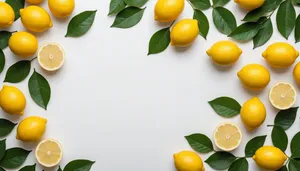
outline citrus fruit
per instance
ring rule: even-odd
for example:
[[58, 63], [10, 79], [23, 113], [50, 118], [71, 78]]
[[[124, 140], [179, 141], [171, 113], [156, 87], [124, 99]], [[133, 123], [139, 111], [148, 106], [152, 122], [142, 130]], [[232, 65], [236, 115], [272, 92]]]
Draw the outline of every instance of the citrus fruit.
[[75, 0], [48, 0], [48, 5], [50, 10], [55, 17], [60, 18], [65, 18], [71, 15], [75, 7]]
[[271, 45], [263, 52], [262, 56], [265, 58], [269, 65], [275, 68], [286, 68], [290, 66], [294, 63], [296, 59], [299, 55], [299, 53], [294, 47], [287, 43], [282, 42], [278, 42]]
[[16, 32], [10, 37], [9, 42], [9, 47], [12, 52], [17, 55], [24, 58], [31, 56], [35, 54], [38, 48], [38, 42], [37, 38], [33, 35], [27, 32]]
[[174, 163], [177, 170], [178, 171], [203, 171], [205, 170], [202, 159], [201, 158], [199, 155], [192, 151], [182, 151], [173, 155], [174, 159]]
[[222, 150], [225, 151], [231, 151], [235, 149], [240, 145], [242, 138], [242, 134], [238, 126], [232, 123], [223, 123], [219, 125], [218, 125], [214, 133], [214, 141], [217, 147]]
[[279, 82], [272, 87], [269, 92], [269, 99], [272, 105], [276, 108], [280, 110], [284, 110], [288, 109], [294, 105], [295, 103], [297, 94], [295, 89], [291, 84], [282, 82]]
[[12, 7], [8, 4], [4, 2], [0, 2], [0, 28], [6, 28], [12, 25], [15, 19], [15, 14]]
[[266, 118], [266, 109], [264, 105], [259, 99], [258, 97], [254, 97], [244, 103], [241, 109], [240, 115], [242, 121], [248, 130], [250, 131], [255, 129], [262, 125]]
[[155, 6], [154, 15], [155, 20], [161, 22], [171, 22], [177, 19], [179, 15], [180, 15], [184, 8], [185, 3], [184, 0], [158, 0]]
[[16, 138], [19, 140], [26, 142], [35, 142], [40, 140], [44, 134], [45, 133], [47, 120], [44, 118], [43, 118], [36, 116], [30, 116], [21, 121], [17, 129], [17, 134]]
[[11, 114], [19, 115], [23, 115], [24, 114], [24, 110], [26, 106], [26, 99], [23, 93], [17, 88], [13, 86], [4, 85], [1, 91], [0, 92], [0, 105], [3, 110], [8, 113]]
[[221, 65], [231, 65], [235, 63], [239, 58], [242, 53], [242, 51], [234, 42], [230, 41], [220, 41], [216, 43], [206, 52], [211, 58], [214, 63]]
[[188, 46], [192, 44], [196, 39], [198, 35], [199, 31], [198, 25], [198, 21], [197, 20], [189, 19], [184, 19], [182, 20], [175, 24], [176, 25], [172, 28], [170, 37], [171, 39], [171, 45], [181, 47]]
[[299, 84], [300, 86], [300, 62], [298, 62], [294, 68], [293, 72], [293, 76], [294, 78], [298, 85]]
[[44, 0], [26, 0], [26, 2], [30, 4], [35, 5], [41, 4]]
[[250, 10], [251, 11], [262, 6], [265, 0], [234, 0], [239, 6], [247, 10]]
[[35, 151], [35, 156], [38, 162], [42, 165], [46, 167], [53, 167], [59, 164], [62, 158], [63, 154], [62, 146], [61, 145], [57, 140], [53, 139], [45, 139], [39, 143]]
[[50, 16], [46, 10], [40, 7], [32, 5], [20, 10], [21, 20], [25, 28], [26, 28], [30, 31], [35, 32], [43, 32], [52, 27], [53, 25]]
[[63, 49], [59, 44], [55, 43], [48, 43], [41, 47], [38, 53], [38, 61], [41, 67], [46, 70], [49, 71], [53, 71], [57, 70], [62, 67], [62, 66], [64, 62], [65, 54]]
[[239, 78], [245, 87], [251, 90], [261, 90], [263, 89], [269, 84], [270, 80], [270, 74], [268, 70], [263, 66], [259, 64], [249, 64], [245, 66], [244, 66], [237, 74]]
[[287, 157], [279, 148], [272, 146], [263, 146], [257, 150], [254, 156], [252, 157], [258, 166], [264, 169], [271, 170], [278, 170], [282, 167], [285, 162], [287, 158]]

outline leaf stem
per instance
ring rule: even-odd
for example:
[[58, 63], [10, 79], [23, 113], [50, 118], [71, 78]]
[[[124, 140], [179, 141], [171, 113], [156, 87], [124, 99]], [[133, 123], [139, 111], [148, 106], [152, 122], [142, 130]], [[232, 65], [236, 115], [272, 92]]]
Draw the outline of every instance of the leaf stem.
[[273, 14], [278, 7], [274, 10], [267, 16], [265, 16], [269, 19]]
[[276, 125], [267, 125], [267, 127], [274, 127]]
[[195, 11], [196, 9], [192, 3], [188, 0], [187, 1], [191, 6]]
[[32, 59], [31, 58], [30, 62], [34, 61], [37, 57], [36, 57]]

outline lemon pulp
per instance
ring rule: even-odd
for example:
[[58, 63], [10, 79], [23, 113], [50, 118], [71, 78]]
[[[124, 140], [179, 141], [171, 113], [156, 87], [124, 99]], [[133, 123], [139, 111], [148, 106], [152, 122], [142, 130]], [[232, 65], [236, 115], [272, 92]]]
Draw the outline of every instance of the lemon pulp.
[[241, 142], [242, 136], [241, 132], [238, 126], [232, 123], [222, 123], [224, 124], [220, 124], [216, 129], [214, 133], [214, 140], [217, 147], [224, 151], [231, 151], [235, 149], [239, 146]]
[[64, 52], [62, 48], [59, 44], [53, 43], [48, 43], [45, 45], [39, 50], [38, 55], [38, 61], [41, 67], [45, 69], [45, 70], [52, 71], [58, 70], [63, 65], [64, 61], [64, 56], [65, 56]]
[[59, 142], [53, 139], [47, 139], [39, 143], [36, 150], [35, 155], [37, 159], [40, 164], [46, 167], [51, 167], [55, 166], [61, 161], [62, 157], [62, 147]]
[[296, 100], [296, 91], [294, 87], [290, 84], [288, 83], [280, 82], [278, 83], [272, 87], [269, 93], [269, 99], [272, 105], [276, 108], [281, 110], [285, 110], [288, 109], [293, 106]]

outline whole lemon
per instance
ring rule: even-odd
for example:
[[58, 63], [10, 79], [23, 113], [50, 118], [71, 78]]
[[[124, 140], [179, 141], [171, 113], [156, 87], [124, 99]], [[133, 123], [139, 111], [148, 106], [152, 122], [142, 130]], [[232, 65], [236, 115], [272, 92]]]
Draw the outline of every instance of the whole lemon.
[[38, 48], [38, 42], [37, 38], [33, 35], [27, 32], [16, 32], [10, 37], [9, 42], [9, 47], [13, 53], [17, 55], [25, 58], [31, 56], [35, 54]]
[[231, 65], [235, 63], [239, 58], [242, 53], [242, 51], [234, 42], [230, 41], [220, 41], [216, 43], [206, 52], [216, 64], [223, 65]]
[[269, 84], [270, 80], [270, 74], [268, 70], [263, 66], [259, 64], [249, 64], [245, 66], [244, 66], [237, 74], [241, 81], [245, 87], [251, 90], [261, 90], [263, 89]]
[[298, 85], [299, 84], [300, 86], [300, 62], [298, 62], [294, 68], [293, 72], [293, 76], [294, 78]]
[[50, 10], [55, 17], [60, 18], [65, 18], [71, 15], [75, 7], [75, 0], [48, 0], [48, 5]]
[[32, 142], [39, 141], [45, 133], [47, 120], [44, 118], [43, 118], [36, 116], [30, 116], [21, 121], [19, 125], [18, 125], [16, 138], [19, 140], [26, 142]]
[[189, 19], [184, 19], [180, 21], [172, 28], [170, 36], [171, 40], [171, 45], [181, 47], [183, 47], [191, 45], [196, 39], [198, 35], [199, 31], [198, 25], [198, 21], [197, 20]]
[[26, 2], [30, 4], [35, 5], [41, 4], [44, 0], [26, 0]]
[[174, 159], [175, 166], [177, 170], [178, 171], [203, 171], [205, 170], [202, 159], [201, 159], [199, 155], [194, 152], [190, 151], [182, 151], [173, 155]]
[[296, 59], [299, 55], [298, 51], [292, 46], [290, 44], [282, 42], [278, 42], [271, 45], [264, 51], [262, 55], [267, 61], [269, 65], [275, 68], [286, 68], [290, 66], [294, 63]]
[[18, 88], [11, 86], [4, 85], [1, 91], [0, 92], [0, 105], [2, 109], [6, 112], [10, 114], [21, 115], [25, 114], [24, 113], [24, 110], [26, 106], [26, 99], [24, 95]]
[[0, 2], [0, 28], [6, 28], [12, 25], [15, 19], [15, 14], [12, 7], [8, 4], [4, 2]]
[[244, 124], [249, 131], [253, 130], [257, 128], [262, 125], [266, 118], [266, 109], [264, 105], [259, 99], [258, 97], [253, 97], [253, 98], [245, 102], [242, 107], [240, 113], [241, 119]]
[[163, 22], [171, 22], [177, 19], [182, 12], [184, 8], [185, 3], [184, 0], [158, 0], [155, 6], [154, 17], [156, 21]]
[[264, 1], [265, 0], [234, 0], [239, 6], [247, 10], [251, 10], [250, 11], [255, 9], [258, 8], [263, 5]]
[[271, 170], [277, 170], [281, 168], [285, 162], [287, 158], [287, 157], [279, 148], [272, 146], [263, 146], [257, 150], [254, 156], [252, 157], [254, 161], [255, 161], [257, 165], [264, 169]]
[[53, 25], [50, 16], [46, 10], [40, 7], [36, 6], [29, 6], [25, 8], [20, 10], [21, 20], [25, 28], [26, 27], [29, 31], [36, 32], [43, 32], [52, 27]]

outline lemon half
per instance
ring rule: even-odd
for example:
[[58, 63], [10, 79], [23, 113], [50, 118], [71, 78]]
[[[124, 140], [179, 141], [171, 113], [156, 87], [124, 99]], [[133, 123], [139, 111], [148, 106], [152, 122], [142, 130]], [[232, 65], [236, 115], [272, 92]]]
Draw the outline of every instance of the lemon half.
[[285, 110], [291, 108], [295, 103], [297, 94], [295, 89], [291, 84], [282, 82], [280, 82], [276, 84], [270, 89], [269, 95], [269, 99], [272, 105], [276, 108], [280, 110]]
[[44, 140], [38, 144], [38, 145], [35, 152], [35, 156], [38, 162], [42, 165], [46, 167], [53, 167], [59, 164], [62, 158], [63, 154], [62, 146], [61, 145], [57, 140], [51, 139], [46, 139]]
[[217, 147], [222, 150], [225, 151], [231, 151], [235, 149], [240, 145], [242, 138], [242, 134], [239, 128], [236, 124], [232, 123], [221, 123], [216, 129], [214, 133], [214, 141]]
[[63, 49], [59, 44], [55, 43], [47, 43], [39, 49], [38, 56], [38, 61], [41, 67], [46, 70], [49, 71], [55, 71], [61, 68], [64, 63], [65, 54]]

